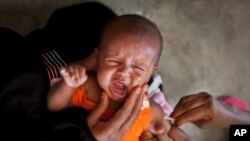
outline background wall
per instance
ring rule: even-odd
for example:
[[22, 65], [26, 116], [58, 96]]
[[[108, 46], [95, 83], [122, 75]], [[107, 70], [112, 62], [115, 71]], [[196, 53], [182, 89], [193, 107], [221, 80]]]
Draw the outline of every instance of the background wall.
[[[249, 92], [250, 90], [250, 62], [249, 64], [250, 56], [250, 1], [246, 0], [153, 0], [125, 0], [98, 0], [111, 8], [118, 14], [137, 13], [145, 16], [154, 21], [159, 26], [164, 38], [164, 47], [162, 56], [159, 64], [160, 68], [158, 73], [162, 75], [164, 83], [164, 90], [166, 97], [173, 106], [177, 103], [178, 99], [182, 96], [202, 91], [206, 91], [212, 94], [216, 97], [225, 94], [235, 95], [250, 102]], [[35, 29], [43, 27], [52, 12], [56, 9], [61, 7], [79, 3], [86, 2], [86, 0], [0, 0], [0, 26], [4, 26], [16, 31], [24, 36]], [[181, 127], [198, 141], [206, 141], [210, 140], [219, 141], [228, 140], [227, 136], [228, 132], [222, 129], [204, 130], [200, 130], [191, 124], [187, 124]]]

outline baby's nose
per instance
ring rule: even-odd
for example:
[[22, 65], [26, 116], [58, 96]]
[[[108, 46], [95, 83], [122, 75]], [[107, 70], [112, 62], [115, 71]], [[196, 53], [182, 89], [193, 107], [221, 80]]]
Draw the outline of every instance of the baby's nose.
[[126, 65], [122, 65], [119, 69], [117, 73], [118, 75], [123, 76], [129, 76], [131, 72], [132, 69], [130, 69], [132, 68]]

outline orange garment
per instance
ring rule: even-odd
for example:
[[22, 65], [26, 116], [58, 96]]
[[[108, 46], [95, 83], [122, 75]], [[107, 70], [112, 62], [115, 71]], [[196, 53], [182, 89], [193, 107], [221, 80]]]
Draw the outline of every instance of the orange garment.
[[[123, 138], [122, 141], [139, 141], [139, 137], [143, 131], [144, 130], [148, 128], [150, 123], [150, 113], [151, 113], [148, 99], [145, 97], [142, 104], [141, 111], [138, 117], [131, 126], [128, 130], [128, 131]], [[90, 111], [93, 110], [96, 105], [96, 104], [91, 101], [87, 99], [85, 90], [81, 89], [82, 88], [77, 88], [77, 89], [73, 95], [72, 100], [73, 105], [81, 107], [86, 109]]]
[[86, 91], [80, 88], [77, 88], [74, 94], [73, 93], [72, 102], [74, 106], [76, 106], [81, 107], [90, 111], [93, 110], [96, 105], [91, 101], [87, 99], [86, 95]]

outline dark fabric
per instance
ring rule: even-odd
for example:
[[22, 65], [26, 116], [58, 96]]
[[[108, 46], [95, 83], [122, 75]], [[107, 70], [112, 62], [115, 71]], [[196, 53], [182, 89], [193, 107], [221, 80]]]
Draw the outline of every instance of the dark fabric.
[[38, 29], [34, 31], [27, 35], [26, 40], [28, 40], [29, 46], [31, 50], [35, 47], [39, 54], [46, 51], [55, 50], [59, 55], [63, 57], [63, 58], [66, 63], [82, 59], [88, 56], [93, 51], [95, 47], [98, 47], [100, 36], [101, 31], [105, 24], [112, 18], [116, 16], [114, 12], [107, 7], [99, 3], [94, 2], [81, 3], [83, 4], [74, 5], [59, 9], [54, 12], [43, 29]]
[[47, 141], [93, 141], [97, 141], [96, 140], [90, 131], [87, 125], [86, 118], [88, 114], [89, 114], [87, 110], [83, 109], [84, 108], [72, 107], [74, 108], [66, 109], [63, 111], [54, 113], [50, 113], [49, 116], [47, 123], [47, 127], [42, 130], [40, 140]]
[[48, 111], [46, 104], [46, 94], [48, 93], [49, 87], [48, 79], [42, 71], [28, 71], [20, 74], [16, 77], [5, 87], [1, 93], [0, 102], [0, 122], [1, 140], [17, 140], [48, 141], [55, 141], [59, 140], [66, 141], [79, 141], [77, 140], [95, 141], [95, 139], [91, 132], [90, 132], [86, 122], [86, 118], [89, 113], [85, 110], [81, 108], [77, 108], [67, 109], [63, 111], [53, 113]]
[[[92, 52], [94, 48], [98, 46], [101, 30], [106, 23], [116, 15], [108, 8], [100, 3], [92, 2], [91, 2], [70, 6], [56, 10], [52, 15], [44, 28], [38, 29], [28, 34], [25, 38], [10, 30], [4, 28], [0, 30], [0, 36], [6, 46], [7, 51], [1, 53], [1, 63], [4, 65], [4, 70], [0, 72], [2, 76], [0, 93], [0, 118], [1, 140], [12, 140], [16, 139], [21, 140], [41, 140], [45, 141], [70, 140], [72, 141], [77, 140], [95, 140], [86, 123], [87, 112], [79, 109], [70, 109], [57, 113], [52, 113], [48, 111], [46, 104], [46, 98], [50, 85], [48, 77], [41, 59], [41, 53], [52, 50], [56, 50], [65, 61], [67, 63], [85, 58]], [[7, 59], [2, 56], [6, 54], [9, 55]], [[9, 59], [13, 59], [15, 61], [9, 61]], [[7, 79], [2, 79], [7, 77]]]
[[55, 78], [61, 78], [60, 69], [60, 68], [64, 67], [68, 66], [67, 65], [62, 58], [56, 51], [52, 50], [42, 54], [42, 60], [44, 64], [44, 68], [45, 67], [48, 74], [49, 79], [51, 80]]
[[0, 53], [0, 59], [1, 69], [0, 78], [1, 76], [0, 83], [0, 91], [6, 86], [4, 85], [10, 81], [10, 80], [18, 75], [18, 73], [22, 72], [28, 69], [30, 61], [27, 59], [29, 55], [28, 50], [24, 44], [24, 37], [10, 29], [4, 27], [0, 27], [0, 35], [1, 47], [2, 49]]
[[7, 84], [7, 85], [2, 91], [0, 97], [0, 125], [1, 131], [3, 136], [9, 136], [5, 139], [11, 140], [16, 138], [20, 139], [29, 140], [33, 139], [38, 133], [38, 127], [41, 127], [43, 121], [43, 116], [45, 116], [47, 110], [45, 100], [49, 85], [48, 84], [45, 76], [41, 72], [37, 71], [28, 71], [19, 74]]

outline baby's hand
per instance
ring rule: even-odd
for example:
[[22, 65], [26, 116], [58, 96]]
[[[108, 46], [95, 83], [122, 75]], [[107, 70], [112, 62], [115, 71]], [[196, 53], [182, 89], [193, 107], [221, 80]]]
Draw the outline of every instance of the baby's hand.
[[78, 87], [84, 83], [87, 79], [86, 69], [83, 66], [79, 65], [72, 65], [65, 68], [62, 68], [60, 71], [61, 74], [65, 82], [68, 87]]

